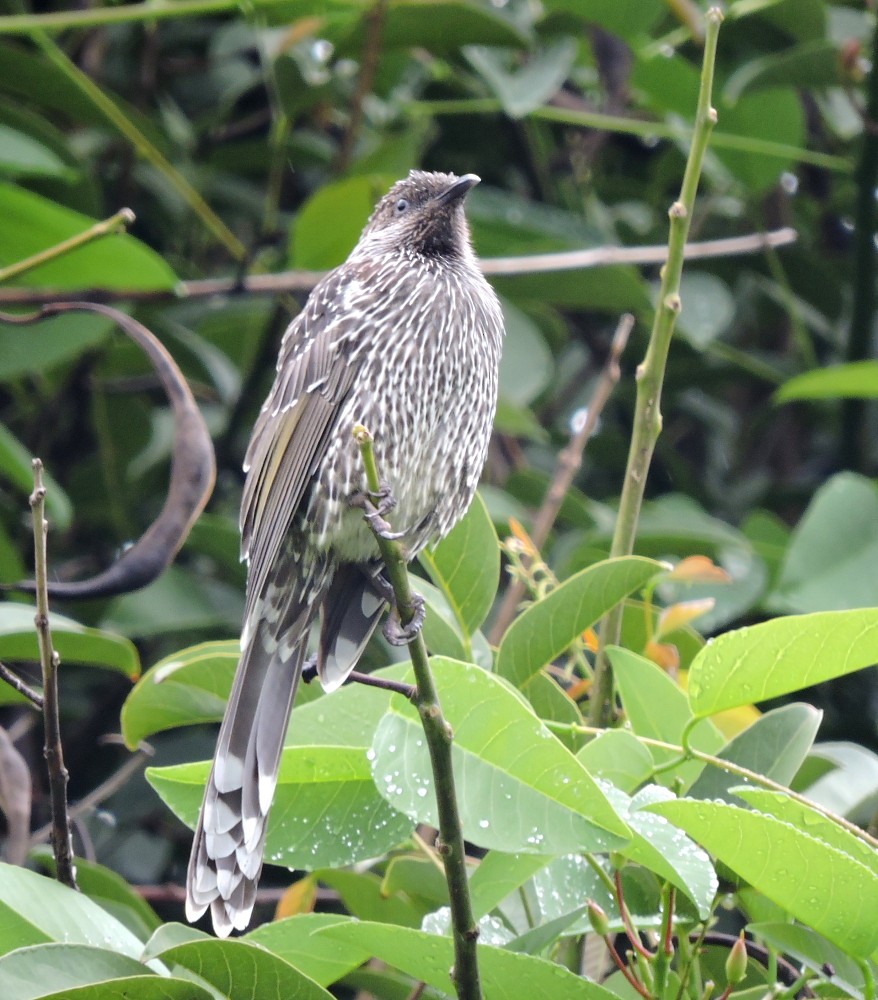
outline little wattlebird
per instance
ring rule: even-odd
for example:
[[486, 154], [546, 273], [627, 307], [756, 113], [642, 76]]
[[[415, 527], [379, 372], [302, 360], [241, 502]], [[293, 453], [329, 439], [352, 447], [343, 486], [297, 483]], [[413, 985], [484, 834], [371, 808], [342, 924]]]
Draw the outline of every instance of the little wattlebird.
[[[311, 625], [319, 614], [320, 630], [314, 662], [324, 689], [335, 690], [353, 669], [387, 604], [392, 604], [384, 635], [397, 645], [410, 641], [423, 620], [423, 606], [408, 627], [401, 626], [367, 517], [374, 519], [394, 508], [394, 525], [407, 558], [414, 558], [427, 543], [444, 537], [470, 506], [485, 460], [496, 406], [504, 320], [497, 298], [478, 269], [462, 205], [479, 177], [414, 171], [380, 200], [348, 260], [321, 280], [283, 338], [275, 382], [256, 423], [247, 452], [241, 516], [242, 556], [248, 563], [247, 593], [239, 662], [196, 829], [187, 878], [187, 918], [194, 922], [209, 906], [215, 931], [224, 936], [249, 924], [263, 861], [267, 822], [294, 696], [304, 666]], [[377, 507], [371, 505], [353, 429], [360, 422], [372, 433], [377, 464], [389, 485]]]

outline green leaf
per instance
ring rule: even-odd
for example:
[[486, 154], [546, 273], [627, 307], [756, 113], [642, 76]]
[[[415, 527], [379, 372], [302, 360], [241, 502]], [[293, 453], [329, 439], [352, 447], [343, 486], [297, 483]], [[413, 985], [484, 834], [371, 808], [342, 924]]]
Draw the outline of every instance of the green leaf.
[[466, 515], [438, 545], [423, 552], [420, 558], [436, 586], [441, 590], [448, 601], [463, 632], [468, 639], [484, 621], [492, 606], [497, 589], [500, 571], [500, 551], [496, 532], [484, 503], [477, 493]]
[[319, 985], [326, 986], [336, 981], [372, 957], [368, 951], [352, 946], [343, 951], [333, 942], [318, 932], [328, 926], [348, 922], [351, 918], [341, 914], [319, 913], [306, 913], [264, 924], [245, 936], [243, 940], [257, 944], [283, 959]]
[[419, 927], [425, 915], [425, 909], [402, 891], [392, 895], [386, 894], [383, 879], [371, 872], [360, 872], [348, 870], [317, 870], [314, 876], [331, 889], [336, 890], [345, 909], [358, 920], [374, 920], [382, 923], [408, 927]]
[[662, 786], [648, 785], [632, 798], [613, 785], [603, 784], [604, 791], [617, 810], [625, 819], [632, 832], [631, 842], [618, 849], [620, 854], [640, 864], [681, 889], [694, 903], [701, 919], [705, 920], [710, 914], [719, 883], [708, 856], [679, 829], [661, 818], [643, 810], [654, 803], [673, 799], [673, 794]]
[[754, 936], [817, 974], [821, 982], [828, 982], [860, 1000], [865, 997], [865, 985], [862, 966], [843, 951], [807, 927], [785, 923], [750, 923], [747, 928]]
[[[434, 53], [454, 53], [462, 46], [472, 44], [514, 47], [524, 45], [526, 38], [512, 18], [483, 5], [463, 0], [431, 0], [429, 17], [424, 17], [424, 7], [418, 0], [396, 0], [388, 9], [382, 28], [382, 49], [408, 48], [422, 48]], [[358, 57], [365, 49], [367, 42], [367, 19], [364, 14], [353, 32], [346, 32], [338, 47], [341, 53]]]
[[137, 960], [102, 948], [60, 943], [48, 943], [19, 949], [0, 958], [0, 994], [6, 1000], [117, 1000], [124, 997], [136, 997], [140, 1000], [211, 1000], [211, 993], [194, 982], [152, 974]]
[[521, 274], [514, 276], [498, 276], [492, 279], [492, 284], [500, 295], [515, 302], [552, 303], [560, 307], [585, 309], [616, 314], [622, 311], [630, 311], [648, 320], [651, 315], [651, 304], [648, 285], [636, 269], [621, 264], [586, 270]]
[[838, 850], [860, 862], [878, 878], [878, 852], [861, 838], [843, 827], [837, 822], [807, 805], [781, 792], [748, 786], [739, 787], [734, 791], [737, 796], [761, 812], [788, 823], [812, 837]]
[[679, 826], [721, 861], [771, 900], [850, 954], [865, 958], [878, 947], [878, 877], [861, 863], [804, 832], [773, 817], [724, 803], [679, 800], [654, 804], [648, 808]]
[[[365, 750], [357, 747], [301, 746], [286, 749], [283, 753], [276, 792], [269, 822], [265, 853], [266, 862], [307, 870], [350, 864], [382, 854], [404, 841], [411, 833], [412, 823], [383, 799], [374, 784]], [[210, 761], [147, 769], [146, 778], [166, 803], [184, 822], [193, 827], [198, 816]]]
[[818, 490], [792, 535], [781, 569], [775, 591], [770, 596], [771, 604], [786, 611], [803, 612], [846, 609], [878, 604], [878, 579], [873, 571], [878, 555], [878, 538], [874, 530], [878, 517], [878, 493], [872, 481], [852, 473], [842, 473], [833, 477]]
[[210, 630], [215, 634], [230, 631], [230, 623], [240, 621], [243, 607], [243, 593], [223, 580], [194, 573], [178, 565], [172, 565], [150, 584], [135, 593], [124, 594], [112, 600], [101, 621], [103, 626], [137, 638], [164, 636], [172, 637], [172, 633], [189, 631]]
[[500, 101], [506, 114], [513, 118], [522, 118], [554, 96], [566, 80], [575, 61], [578, 51], [578, 44], [573, 37], [564, 37], [548, 46], [530, 54], [524, 65], [518, 65], [499, 49], [480, 46], [469, 46], [464, 49], [464, 55]]
[[[464, 636], [454, 611], [443, 591], [424, 580], [417, 580], [417, 590], [424, 599], [426, 616], [422, 634], [430, 655], [442, 655], [465, 660], [470, 658], [468, 651], [469, 641]], [[427, 566], [427, 557], [423, 552], [421, 558], [422, 564]]]
[[[28, 271], [15, 280], [14, 284], [60, 288], [94, 287], [139, 290], [171, 290], [178, 280], [163, 258], [131, 236], [121, 233], [100, 238]], [[5, 220], [0, 235], [0, 267], [13, 264], [85, 231], [95, 224], [95, 220], [33, 193], [0, 181], [0, 216]]]
[[497, 907], [510, 894], [526, 882], [549, 862], [547, 856], [525, 853], [512, 854], [499, 851], [489, 851], [482, 859], [469, 880], [469, 885], [474, 916], [478, 920]]
[[114, 325], [110, 319], [93, 314], [70, 313], [52, 317], [37, 325], [25, 327], [0, 322], [0, 381], [10, 381], [22, 376], [45, 372], [80, 355], [87, 350], [105, 342], [109, 336]]
[[[598, 786], [572, 754], [538, 720], [522, 696], [497, 677], [471, 665], [434, 657], [431, 662], [444, 714], [455, 735], [452, 751], [461, 819], [466, 839], [485, 847], [508, 852], [565, 853], [570, 851], [611, 849], [627, 836], [627, 829]], [[417, 821], [437, 824], [432, 772], [421, 724], [416, 709], [396, 695], [374, 738], [372, 762], [375, 783], [392, 806]]]
[[553, 590], [544, 598], [529, 606], [512, 624], [504, 636], [497, 654], [496, 671], [520, 687], [562, 652], [588, 628], [595, 624], [603, 615], [631, 593], [639, 589], [661, 570], [661, 565], [651, 560], [633, 556], [602, 561], [576, 574]]
[[[33, 457], [2, 423], [0, 423], [0, 475], [18, 488], [24, 499], [23, 509], [26, 509], [26, 499], [33, 490]], [[72, 519], [72, 505], [66, 493], [53, 478], [47, 469], [43, 469], [43, 482], [46, 489], [46, 511], [50, 526], [64, 530], [70, 526]]]
[[775, 392], [774, 401], [780, 404], [799, 400], [853, 398], [869, 399], [878, 397], [878, 361], [869, 360], [815, 369], [790, 378]]
[[286, 961], [271, 952], [242, 940], [227, 940], [205, 939], [177, 945], [162, 952], [160, 956], [165, 962], [182, 966], [220, 992], [223, 997], [289, 997], [298, 1000], [332, 1000], [329, 993]]
[[0, 862], [0, 955], [24, 946], [53, 942], [88, 945], [108, 949], [121, 955], [138, 958], [143, 944], [129, 930], [92, 900], [52, 879]]
[[[721, 758], [753, 771], [786, 786], [792, 781], [812, 746], [823, 714], [808, 704], [795, 703], [777, 708], [763, 715], [745, 730], [737, 735], [715, 755]], [[729, 789], [741, 784], [743, 779], [718, 767], [707, 767], [688, 791], [689, 797], [703, 799], [720, 799], [732, 803], [735, 797]]]
[[822, 39], [771, 53], [745, 62], [730, 75], [723, 88], [723, 98], [732, 105], [746, 92], [750, 93], [771, 87], [788, 86], [816, 89], [838, 85], [840, 64], [837, 46], [829, 40]]
[[386, 193], [396, 178], [369, 175], [353, 177], [324, 186], [308, 199], [300, 210], [291, 233], [291, 244], [289, 263], [291, 267], [323, 270], [335, 267], [344, 262], [356, 243], [378, 199]]
[[[530, 1000], [615, 1000], [614, 994], [552, 962], [481, 944], [478, 948], [480, 972], [486, 995], [494, 1000], [519, 1000], [525, 996]], [[448, 972], [454, 963], [452, 939], [417, 930], [364, 922], [329, 927], [320, 932], [346, 946], [353, 945], [367, 950], [376, 957], [449, 995], [456, 993]]]
[[132, 748], [156, 733], [180, 726], [219, 720], [222, 716], [240, 655], [240, 643], [233, 641], [203, 643], [174, 653], [162, 660], [147, 671], [128, 695], [121, 711], [122, 732], [127, 746]]
[[853, 672], [878, 662], [878, 608], [851, 611], [825, 612], [776, 619], [723, 634], [704, 647], [694, 660], [689, 675], [689, 701], [696, 716], [707, 716], [724, 709], [766, 700]]
[[[607, 651], [627, 719], [636, 735], [680, 746], [685, 731], [693, 716], [685, 693], [654, 663], [627, 650], [610, 646]], [[722, 734], [710, 721], [706, 720], [694, 728], [689, 736], [692, 747], [711, 753], [715, 752], [725, 743]], [[659, 779], [662, 784], [671, 785], [680, 779], [686, 787], [702, 772], [704, 765], [695, 759], [681, 763], [673, 769], [661, 772]], [[667, 764], [677, 756], [676, 752], [655, 747], [648, 747], [657, 766]]]
[[[53, 644], [62, 662], [73, 662], [109, 668], [119, 672], [133, 680], [140, 675], [140, 663], [136, 648], [128, 639], [110, 632], [84, 626], [62, 615], [50, 614]], [[24, 604], [0, 603], [0, 660], [28, 660], [39, 661], [39, 652], [34, 623], [35, 608]]]
[[648, 34], [666, 11], [664, 0], [591, 0], [585, 5], [579, 0], [546, 0], [545, 6], [548, 11], [565, 11], [582, 18], [606, 31], [629, 40]]
[[66, 163], [50, 149], [31, 136], [0, 123], [0, 173], [9, 177], [18, 177], [49, 176], [62, 178], [72, 177], [73, 172]]
[[630, 794], [652, 775], [655, 762], [649, 750], [632, 732], [624, 729], [613, 729], [601, 733], [578, 752], [577, 757], [593, 776], [604, 779], [623, 791]]
[[[752, 195], [769, 188], [777, 182], [783, 171], [793, 168], [795, 163], [793, 150], [804, 146], [806, 142], [804, 114], [797, 91], [792, 87], [761, 90], [745, 94], [731, 106], [724, 101], [718, 102], [720, 128], [726, 140], [734, 140], [739, 148], [734, 149], [715, 146], [713, 151], [717, 158], [743, 183], [749, 188]], [[768, 156], [762, 155], [762, 143], [777, 143], [792, 147], [789, 157]]]
[[732, 322], [736, 311], [736, 302], [728, 286], [717, 277], [706, 272], [685, 271], [681, 279], [680, 294], [683, 305], [678, 324], [680, 333], [696, 350], [705, 351], [711, 343], [722, 335]]
[[[146, 941], [162, 922], [152, 908], [119, 874], [97, 863], [76, 857], [76, 879], [80, 890], [97, 903], [140, 939]], [[47, 847], [35, 852], [44, 866], [54, 875], [55, 871], [54, 859]]]
[[822, 742], [814, 747], [799, 778], [809, 778], [803, 785], [808, 798], [827, 807], [837, 814], [842, 815], [868, 826], [878, 804], [878, 755], [867, 748], [851, 742], [839, 741], [835, 742]]
[[523, 407], [533, 402], [551, 383], [555, 374], [554, 359], [538, 327], [528, 315], [504, 298], [502, 304], [506, 334], [501, 359], [499, 393], [501, 401]]

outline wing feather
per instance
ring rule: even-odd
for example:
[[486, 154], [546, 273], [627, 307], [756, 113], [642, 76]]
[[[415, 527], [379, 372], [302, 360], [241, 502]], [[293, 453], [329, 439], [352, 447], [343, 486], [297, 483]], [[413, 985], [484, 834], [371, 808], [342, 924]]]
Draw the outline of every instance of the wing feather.
[[355, 380], [359, 365], [340, 323], [351, 323], [350, 305], [345, 300], [354, 284], [358, 293], [368, 284], [370, 267], [365, 261], [362, 268], [332, 272], [315, 287], [304, 310], [293, 320], [284, 337], [278, 364], [278, 375], [255, 426], [245, 460], [246, 479], [241, 510], [242, 557], [249, 562], [247, 615], [262, 595], [274, 563], [298, 513], [327, 444], [336, 415]]

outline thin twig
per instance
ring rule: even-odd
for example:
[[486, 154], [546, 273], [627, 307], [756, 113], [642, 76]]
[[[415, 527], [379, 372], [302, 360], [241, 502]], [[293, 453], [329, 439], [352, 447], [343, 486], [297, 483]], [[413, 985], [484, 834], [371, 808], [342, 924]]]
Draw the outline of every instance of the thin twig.
[[16, 278], [29, 271], [71, 251], [103, 237], [125, 231], [135, 220], [134, 212], [129, 208], [123, 208], [112, 216], [93, 225], [86, 230], [22, 260], [0, 269], [0, 283]]
[[0, 677], [15, 690], [26, 698], [32, 703], [34, 707], [41, 711], [43, 710], [44, 702], [43, 696], [19, 677], [19, 676], [0, 660]]
[[[213, 278], [179, 282], [173, 289], [102, 288], [98, 287], [78, 289], [28, 288], [0, 289], [0, 304], [33, 305], [77, 298], [98, 302], [127, 301], [160, 301], [170, 299], [188, 299], [237, 294], [270, 295], [310, 291], [324, 275], [325, 271], [291, 270], [282, 272], [247, 276], [242, 281], [239, 277]], [[582, 269], [620, 264], [639, 266], [660, 265], [667, 261], [668, 245], [649, 245], [630, 247], [600, 247], [545, 254], [480, 259], [481, 270], [488, 276], [508, 276]], [[685, 260], [706, 259], [755, 253], [788, 245], [797, 240], [795, 229], [783, 228], [762, 234], [757, 233], [731, 238], [689, 243], [685, 249]]]
[[[686, 244], [704, 157], [717, 114], [712, 105], [712, 89], [717, 40], [723, 14], [717, 6], [707, 11], [704, 55], [694, 132], [679, 197], [669, 209], [670, 225], [667, 262], [662, 271], [662, 278], [653, 326], [645, 358], [638, 370], [636, 401], [631, 441], [610, 555], [616, 557], [632, 554], [650, 464], [661, 427], [661, 394], [670, 344], [677, 318], [681, 310], [680, 285]], [[608, 716], [612, 700], [612, 671], [605, 649], [619, 640], [623, 607], [621, 603], [604, 617], [600, 632], [600, 651], [596, 660], [589, 710], [589, 722], [594, 725], [604, 722]]]
[[[70, 820], [77, 819], [92, 811], [125, 784], [153, 755], [153, 749], [148, 743], [141, 743], [134, 754], [123, 762], [121, 766], [85, 796], [69, 807]], [[31, 837], [32, 846], [41, 843], [51, 835], [52, 824], [47, 824], [34, 832]]]
[[366, 36], [358, 81], [351, 102], [348, 126], [343, 135], [335, 167], [337, 173], [342, 174], [348, 167], [355, 144], [361, 129], [365, 100], [372, 91], [380, 57], [381, 41], [389, 0], [377, 0], [365, 16], [366, 24]]
[[[452, 976], [459, 1000], [482, 1000], [477, 954], [478, 926], [473, 915], [469, 891], [464, 842], [455, 789], [451, 750], [452, 734], [442, 712], [428, 660], [427, 650], [422, 633], [418, 633], [408, 646], [417, 685], [415, 703], [421, 720], [430, 756], [436, 796], [442, 855], [448, 887], [455, 960]], [[403, 627], [411, 622], [416, 611], [405, 560], [399, 543], [385, 538], [376, 531], [375, 535], [387, 576], [393, 587], [397, 610]], [[353, 431], [363, 460], [368, 489], [377, 499], [381, 486], [369, 431], [358, 424]]]
[[53, 647], [50, 627], [47, 585], [48, 574], [46, 548], [47, 524], [45, 517], [45, 488], [42, 481], [42, 461], [33, 459], [34, 490], [30, 498], [33, 520], [37, 614], [35, 619], [43, 678], [45, 739], [44, 750], [48, 770], [52, 818], [51, 838], [58, 880], [76, 890], [70, 820], [66, 796], [68, 773], [64, 765], [60, 730], [57, 675], [61, 660]]
[[[839, 826], [874, 850], [878, 852], [878, 839], [862, 828], [826, 807], [757, 772], [728, 760], [697, 749], [690, 745], [684, 746], [653, 738], [634, 734], [639, 742], [646, 746], [670, 751], [679, 754], [681, 763], [694, 759], [741, 778], [743, 783], [749, 782], [759, 787], [780, 793], [808, 809], [813, 810]], [[610, 731], [604, 727], [571, 723], [559, 723], [547, 721], [546, 725], [554, 732], [572, 732], [580, 735], [597, 736]]]
[[[549, 535], [564, 499], [582, 462], [584, 450], [593, 433], [598, 420], [620, 376], [619, 362], [634, 324], [634, 317], [626, 313], [620, 320], [612, 341], [610, 352], [587, 410], [586, 418], [559, 455], [553, 478], [535, 518], [530, 536], [537, 550], [541, 549]], [[489, 636], [489, 643], [497, 646], [513, 619], [526, 590], [525, 580], [519, 578], [512, 581], [507, 589]]]

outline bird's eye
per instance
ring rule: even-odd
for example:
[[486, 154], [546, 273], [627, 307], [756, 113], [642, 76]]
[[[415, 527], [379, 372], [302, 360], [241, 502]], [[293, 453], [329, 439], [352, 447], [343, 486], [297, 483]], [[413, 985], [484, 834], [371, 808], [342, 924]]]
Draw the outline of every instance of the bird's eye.
[[409, 207], [409, 202], [405, 199], [401, 199], [396, 203], [395, 210], [397, 215], [403, 214]]

